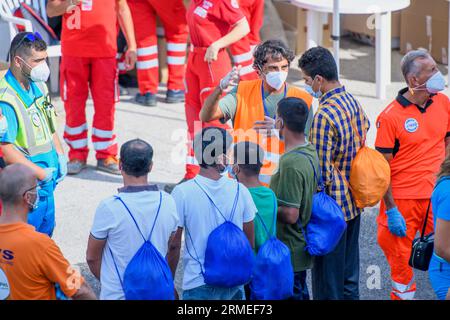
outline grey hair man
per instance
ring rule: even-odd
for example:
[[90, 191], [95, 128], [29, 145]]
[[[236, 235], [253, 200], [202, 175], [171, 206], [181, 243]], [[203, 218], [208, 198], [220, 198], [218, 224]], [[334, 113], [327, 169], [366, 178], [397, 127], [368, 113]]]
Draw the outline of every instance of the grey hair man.
[[412, 242], [417, 232], [427, 223], [426, 234], [433, 230], [432, 213], [428, 215], [430, 199], [438, 171], [446, 153], [446, 148], [450, 143], [450, 105], [448, 97], [440, 92], [445, 89], [445, 80], [432, 57], [425, 50], [415, 50], [405, 55], [401, 62], [401, 69], [407, 85], [379, 116], [377, 122], [377, 135], [375, 146], [391, 164], [391, 184], [382, 202], [378, 219], [378, 241], [390, 265], [392, 282], [391, 299], [398, 300], [413, 300], [416, 289], [413, 270], [408, 264]]
[[33, 227], [27, 224], [28, 214], [39, 200], [38, 181], [32, 169], [22, 164], [13, 164], [5, 168], [0, 174], [0, 199], [3, 204], [0, 220], [0, 280], [2, 284], [0, 288], [0, 299], [27, 300], [53, 300], [59, 297], [69, 297], [73, 299], [95, 299], [95, 295], [79, 273], [73, 269], [64, 257], [55, 242], [46, 235], [35, 231]]

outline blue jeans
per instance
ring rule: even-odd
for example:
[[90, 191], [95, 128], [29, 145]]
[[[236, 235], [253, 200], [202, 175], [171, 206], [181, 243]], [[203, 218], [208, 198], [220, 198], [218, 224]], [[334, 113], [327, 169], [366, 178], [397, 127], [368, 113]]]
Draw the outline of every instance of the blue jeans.
[[429, 276], [431, 284], [439, 300], [445, 300], [448, 292], [450, 288], [450, 264], [446, 262], [443, 262], [434, 255], [433, 256], [430, 263], [429, 270]]
[[46, 191], [44, 196], [40, 194], [40, 199], [39, 204], [37, 209], [33, 211], [28, 214], [28, 223], [34, 226], [38, 232], [46, 234], [50, 237], [52, 236], [55, 225], [55, 208], [54, 197], [53, 193], [49, 194]]
[[243, 300], [244, 298], [243, 294], [244, 290], [243, 290], [242, 286], [239, 286], [231, 288], [225, 288], [215, 287], [208, 285], [204, 285], [193, 289], [185, 290], [183, 293], [183, 300]]

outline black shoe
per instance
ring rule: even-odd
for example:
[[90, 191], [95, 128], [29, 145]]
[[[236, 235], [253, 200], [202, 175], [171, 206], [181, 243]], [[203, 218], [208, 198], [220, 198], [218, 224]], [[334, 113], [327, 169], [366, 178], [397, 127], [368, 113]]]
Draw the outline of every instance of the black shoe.
[[153, 107], [157, 105], [157, 101], [156, 94], [153, 94], [149, 92], [144, 95], [139, 94], [141, 93], [136, 94], [135, 101], [140, 104], [146, 106]]
[[166, 102], [169, 103], [177, 103], [184, 102], [185, 100], [185, 92], [182, 90], [172, 90], [168, 89], [166, 95]]

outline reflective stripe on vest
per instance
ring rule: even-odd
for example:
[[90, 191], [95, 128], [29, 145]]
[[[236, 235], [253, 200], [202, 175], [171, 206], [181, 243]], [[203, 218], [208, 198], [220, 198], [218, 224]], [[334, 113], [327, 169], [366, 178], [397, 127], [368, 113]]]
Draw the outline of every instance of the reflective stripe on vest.
[[[269, 185], [270, 178], [274, 173], [278, 166], [280, 156], [284, 153], [284, 143], [276, 137], [267, 137], [258, 133], [252, 129], [256, 121], [263, 121], [265, 116], [261, 92], [262, 80], [257, 80], [243, 81], [239, 83], [236, 96], [237, 102], [237, 106], [233, 129], [234, 143], [249, 141], [257, 144], [265, 150], [265, 157], [259, 178], [261, 183], [265, 185]], [[305, 91], [292, 86], [288, 86], [286, 97], [296, 97], [304, 100], [311, 110], [313, 97]]]
[[[16, 114], [19, 126], [18, 127], [18, 134], [15, 142], [14, 143], [15, 148], [26, 156], [30, 157], [49, 152], [53, 150], [52, 135], [48, 127], [47, 119], [45, 114], [42, 114], [43, 107], [39, 108], [39, 105], [42, 105], [45, 99], [46, 92], [45, 87], [38, 85], [38, 87], [44, 95], [36, 100], [28, 109], [25, 104], [20, 98], [17, 93], [8, 83], [4, 77], [0, 82], [0, 101], [6, 103], [12, 107]], [[42, 127], [42, 133], [44, 137], [37, 141], [35, 125], [29, 114], [29, 110], [35, 107], [37, 119], [36, 122], [39, 122]]]

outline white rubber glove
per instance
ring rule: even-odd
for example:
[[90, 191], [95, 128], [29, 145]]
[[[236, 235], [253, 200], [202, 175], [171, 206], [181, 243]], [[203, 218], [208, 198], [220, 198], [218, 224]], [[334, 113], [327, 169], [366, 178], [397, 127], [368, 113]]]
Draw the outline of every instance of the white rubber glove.
[[225, 91], [229, 91], [233, 88], [237, 86], [239, 83], [240, 78], [239, 75], [241, 67], [240, 64], [238, 67], [234, 66], [230, 72], [223, 78], [222, 78], [220, 82], [220, 86], [221, 90]]

